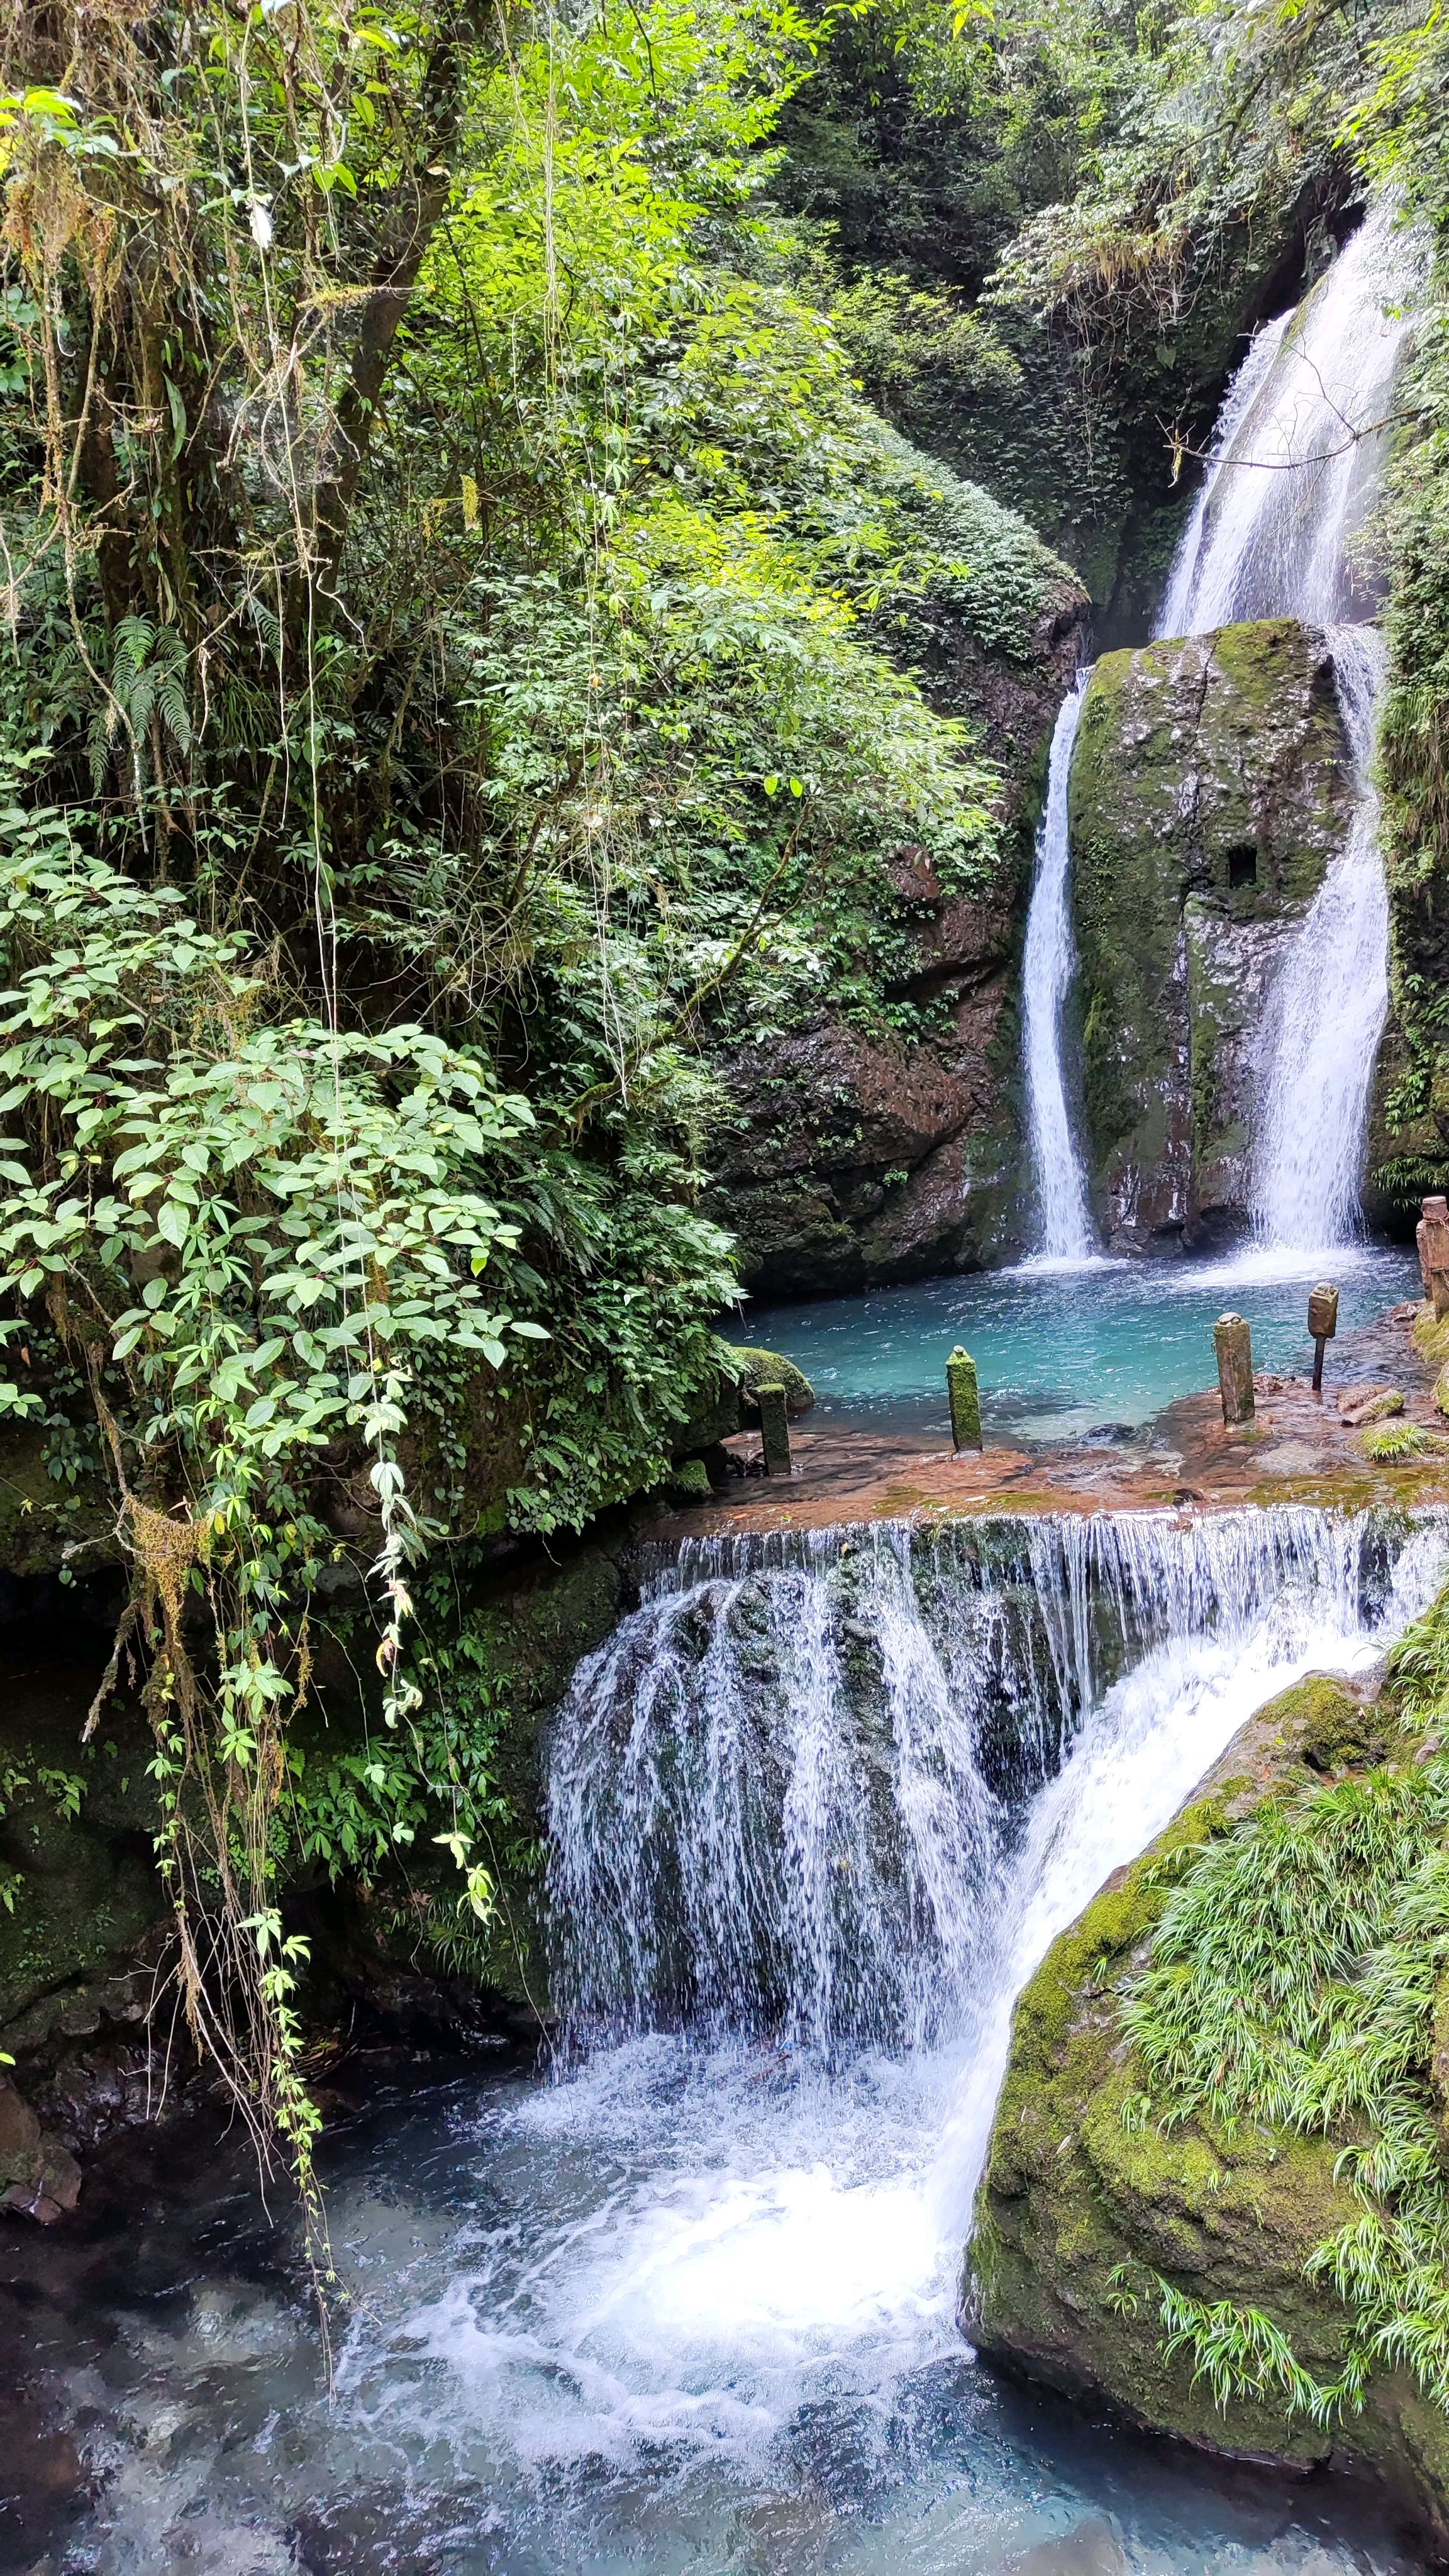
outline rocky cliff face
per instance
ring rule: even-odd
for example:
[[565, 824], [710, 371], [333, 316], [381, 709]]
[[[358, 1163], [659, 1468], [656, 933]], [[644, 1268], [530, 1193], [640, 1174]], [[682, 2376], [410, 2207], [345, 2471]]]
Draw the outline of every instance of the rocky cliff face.
[[807, 1295], [979, 1267], [1020, 1247], [1024, 1215], [1017, 971], [1030, 885], [1033, 836], [1054, 717], [1084, 652], [1087, 595], [1040, 547], [1033, 620], [1007, 650], [999, 602], [984, 629], [944, 582], [924, 601], [908, 635], [880, 637], [908, 655], [934, 705], [967, 718], [1002, 775], [999, 808], [1008, 830], [1007, 863], [989, 900], [947, 895], [923, 856], [907, 848], [895, 857], [879, 888], [882, 916], [909, 923], [914, 956], [898, 998], [931, 1008], [934, 1032], [922, 1043], [867, 1029], [826, 1007], [805, 1027], [725, 1057], [718, 1067], [723, 1102], [712, 1146], [717, 1212], [739, 1237], [743, 1283], [763, 1295]]
[[1071, 789], [1072, 883], [1080, 967], [1080, 1030], [1088, 1138], [1094, 1186], [1108, 1239], [1116, 1249], [1166, 1249], [1225, 1236], [1243, 1222], [1250, 1194], [1247, 1157], [1265, 998], [1281, 955], [1345, 836], [1355, 797], [1351, 762], [1337, 705], [1329, 648], [1323, 635], [1279, 618], [1104, 657], [1093, 674], [1080, 725]]
[[[1186, 2349], [1169, 2349], [1160, 2295], [1165, 2285], [1206, 2309], [1222, 2303], [1266, 2317], [1304, 2368], [1326, 2386], [1341, 2372], [1350, 2339], [1350, 2315], [1325, 2274], [1305, 2272], [1314, 2251], [1364, 2212], [1341, 2172], [1342, 2149], [1364, 2126], [1352, 2113], [1329, 2137], [1274, 2127], [1271, 2114], [1219, 2125], [1204, 2116], [1159, 2118], [1140, 2059], [1119, 2020], [1123, 1995], [1146, 1960], [1155, 1930], [1193, 1852], [1264, 1810], [1340, 1783], [1347, 1795], [1382, 1763], [1411, 1761], [1419, 1748], [1403, 1736], [1390, 1706], [1359, 1701], [1341, 1683], [1312, 1676], [1257, 1713], [1173, 1824], [1129, 1870], [1119, 1871], [1049, 1955], [1017, 2004], [1011, 2057], [979, 2200], [966, 2305], [970, 2332], [988, 2358], [1210, 2451], [1303, 2469], [1334, 2462], [1376, 2475], [1407, 2505], [1441, 2556], [1449, 2547], [1449, 2423], [1403, 2367], [1375, 2366], [1359, 2412], [1349, 2405], [1326, 2427], [1292, 2406], [1281, 2386], [1268, 2397], [1228, 2394], [1222, 2404]], [[1428, 2068], [1404, 2070], [1404, 2085], [1427, 2084]]]

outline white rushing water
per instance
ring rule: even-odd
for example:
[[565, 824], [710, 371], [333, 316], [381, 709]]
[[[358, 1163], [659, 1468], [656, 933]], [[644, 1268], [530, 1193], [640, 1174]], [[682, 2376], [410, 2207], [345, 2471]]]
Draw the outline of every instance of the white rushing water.
[[1373, 777], [1376, 722], [1385, 664], [1384, 641], [1376, 628], [1363, 625], [1330, 629], [1337, 692], [1355, 771], [1357, 798], [1344, 848], [1332, 862], [1274, 983], [1265, 1024], [1253, 1187], [1254, 1230], [1265, 1245], [1307, 1250], [1340, 1244], [1353, 1233], [1359, 1219], [1359, 1184], [1376, 1061], [1388, 1009], [1388, 895], [1378, 840], [1379, 800]]
[[1377, 834], [1379, 807], [1372, 774], [1384, 655], [1378, 635], [1361, 621], [1372, 605], [1354, 548], [1377, 493], [1389, 440], [1394, 378], [1422, 265], [1421, 247], [1381, 201], [1297, 310], [1260, 329], [1226, 397], [1201, 493], [1189, 520], [1154, 632], [1160, 637], [1188, 636], [1241, 620], [1282, 614], [1327, 629], [1358, 794], [1348, 834], [1278, 972], [1265, 1020], [1253, 1157], [1253, 1218], [1258, 1244], [1266, 1250], [1309, 1253], [1348, 1242], [1360, 1224], [1359, 1187], [1376, 1060], [1387, 1012], [1388, 904]]
[[330, 2238], [350, 2303], [333, 2398], [321, 2387], [306, 2295], [226, 2232], [246, 2189], [172, 2179], [166, 2223], [191, 2187], [197, 2228], [163, 2270], [147, 2196], [129, 2205], [108, 2268], [85, 2253], [86, 2327], [35, 2306], [36, 2365], [85, 2453], [95, 2497], [63, 2560], [96, 2576], [398, 2576], [801, 2576], [1319, 2576], [1361, 2576], [1402, 2563], [1181, 2468], [1007, 2393], [974, 2368], [957, 2322], [963, 2251], [1020, 1985], [1107, 1874], [1158, 1831], [1254, 1707], [1307, 1669], [1363, 1670], [1430, 1596], [1449, 1556], [1449, 1527], [1289, 1510], [992, 1520], [916, 1533], [902, 1525], [689, 1544], [576, 1676], [549, 1752], [559, 1990], [571, 2027], [562, 2081], [468, 2074], [437, 2104], [405, 2097], [329, 2149]]
[[1291, 309], [1266, 323], [1255, 333], [1244, 358], [1230, 382], [1217, 419], [1201, 485], [1178, 547], [1169, 581], [1153, 630], [1154, 638], [1180, 638], [1203, 630], [1195, 605], [1209, 512], [1223, 464], [1235, 447], [1238, 431], [1259, 393], [1295, 317]]
[[[658, 2161], [638, 2199], [588, 2249], [572, 2248], [554, 2326], [573, 2376], [553, 2437], [613, 2447], [632, 2431], [750, 2445], [828, 2389], [877, 2392], [954, 2344], [961, 2255], [1021, 1985], [1107, 1875], [1159, 1831], [1255, 1706], [1309, 1668], [1362, 1669], [1431, 1594], [1447, 1549], [1438, 1526], [1401, 1543], [1370, 1523], [1283, 1509], [1181, 1521], [1168, 1514], [990, 1524], [923, 1537], [888, 1529], [773, 1542], [706, 1542], [580, 1673], [556, 1733], [550, 1801], [561, 1993], [589, 2062], [536, 2116], [587, 2131], [600, 2116], [651, 2129]], [[441, 2350], [468, 2323], [469, 2292], [450, 2292]]]
[[1039, 1258], [1078, 1265], [1096, 1251], [1085, 1178], [1068, 1105], [1065, 1065], [1065, 1007], [1076, 967], [1068, 895], [1069, 843], [1068, 791], [1072, 758], [1087, 680], [1083, 672], [1059, 709], [1051, 746], [1046, 801], [1036, 840], [1036, 865], [1023, 958], [1024, 1049], [1030, 1153], [1039, 1214]]
[[1415, 236], [1396, 225], [1391, 204], [1379, 202], [1296, 311], [1263, 326], [1226, 397], [1202, 494], [1186, 530], [1155, 631], [1165, 638], [1206, 632], [1223, 624], [1279, 614], [1326, 626], [1364, 616], [1366, 603], [1352, 547], [1376, 495], [1389, 438], [1394, 375], [1409, 324], [1405, 311], [1423, 267]]

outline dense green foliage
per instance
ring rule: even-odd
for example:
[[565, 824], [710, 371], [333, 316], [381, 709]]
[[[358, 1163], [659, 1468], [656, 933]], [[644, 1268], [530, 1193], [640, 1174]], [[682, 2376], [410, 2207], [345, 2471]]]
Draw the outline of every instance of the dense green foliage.
[[1121, 2016], [1148, 2081], [1131, 2114], [1169, 2127], [1196, 2116], [1229, 2139], [1239, 2123], [1326, 2137], [1339, 2147], [1338, 2168], [1362, 2204], [1360, 2216], [1311, 2253], [1308, 2276], [1332, 2284], [1352, 2320], [1342, 2373], [1326, 2387], [1301, 2368], [1281, 2334], [1260, 2311], [1226, 2302], [1203, 2303], [1160, 2283], [1167, 2350], [1188, 2349], [1220, 2404], [1237, 2395], [1278, 2398], [1321, 2423], [1360, 2403], [1368, 2374], [1405, 2363], [1434, 2402], [1449, 2410], [1449, 2183], [1442, 2156], [1444, 2109], [1436, 2011], [1449, 1962], [1449, 1757], [1440, 1748], [1449, 1713], [1449, 1596], [1405, 1636], [1391, 1662], [1391, 1686], [1424, 1757], [1267, 1800], [1240, 1826], [1168, 1863], [1175, 1882]]
[[834, 314], [873, 395], [903, 427], [1026, 512], [1084, 571], [1100, 604], [1140, 620], [1164, 571], [1177, 521], [1174, 501], [1185, 450], [1200, 450], [1245, 328], [1290, 301], [1329, 253], [1364, 183], [1359, 127], [1380, 88], [1386, 49], [1405, 40], [1424, 10], [1388, 0], [1351, 12], [1310, 5], [1259, 12], [1232, 0], [1125, 12], [1088, 0], [1060, 9], [941, 9], [892, 0], [838, 24], [821, 74], [787, 104], [782, 199], [817, 226], [816, 266], [835, 286]]
[[[458, 1605], [480, 1542], [503, 1530], [549, 1536], [657, 1483], [721, 1360], [711, 1324], [733, 1287], [729, 1241], [702, 1211], [715, 1052], [798, 1028], [823, 1006], [888, 1042], [932, 1034], [889, 861], [909, 847], [949, 896], [998, 892], [1013, 865], [989, 759], [946, 705], [960, 648], [1024, 665], [1061, 573], [1032, 528], [1069, 547], [1126, 616], [1166, 560], [1186, 453], [1201, 441], [1245, 327], [1324, 258], [1368, 178], [1396, 185], [1444, 237], [1442, 28], [1416, 9], [1007, 7], [598, 6], [561, 20], [439, 0], [388, 15], [371, 0], [150, 0], [132, 13], [12, 12], [0, 61], [0, 506], [7, 621], [0, 703], [3, 1410], [39, 1431], [59, 1490], [107, 1489], [133, 1585], [99, 1708], [135, 1665], [148, 1715], [188, 2011], [256, 2113], [308, 2152], [286, 1875], [302, 1865], [401, 1886], [409, 1854], [455, 1862], [444, 1938], [465, 1943], [491, 1904], [498, 1691]], [[1425, 330], [1386, 532], [1395, 658], [1388, 741], [1407, 1180], [1440, 1172], [1449, 1146], [1447, 359], [1439, 311]], [[1369, 1818], [1397, 1890], [1436, 1796], [1434, 1771]], [[1311, 1901], [1285, 1860], [1280, 1933]]]
[[[5, 1340], [10, 1414], [42, 1422], [57, 1479], [110, 1478], [135, 1580], [121, 1644], [142, 1657], [188, 2010], [241, 2089], [306, 2143], [278, 1872], [293, 1853], [369, 1872], [424, 1834], [458, 1859], [465, 1908], [486, 1912], [487, 1741], [444, 1636], [412, 1615], [419, 1562], [499, 1524], [550, 1531], [654, 1482], [719, 1358], [709, 1324], [732, 1287], [727, 1241], [697, 1208], [707, 1098], [699, 1040], [778, 1021], [825, 989], [845, 1012], [886, 1017], [895, 930], [873, 893], [880, 857], [908, 839], [956, 890], [987, 885], [1000, 861], [991, 772], [880, 649], [945, 613], [992, 645], [1028, 636], [1056, 570], [1026, 535], [900, 448], [861, 405], [830, 327], [770, 276], [751, 206], [753, 156], [815, 38], [792, 14], [698, 17], [675, 8], [534, 30], [461, 9], [396, 18], [345, 0], [307, 12], [157, 7], [132, 24], [58, 12], [9, 30], [1, 504], [11, 591], [0, 738], [4, 769]], [[326, 1605], [339, 1557], [370, 1565], [373, 1630], [320, 1772], [298, 1750], [295, 1713], [361, 1643]]]

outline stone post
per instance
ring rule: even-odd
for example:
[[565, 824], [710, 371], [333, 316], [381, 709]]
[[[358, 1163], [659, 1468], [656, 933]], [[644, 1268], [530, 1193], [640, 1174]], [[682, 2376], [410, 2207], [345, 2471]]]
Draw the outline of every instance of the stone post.
[[1253, 1424], [1255, 1412], [1250, 1325], [1243, 1317], [1229, 1311], [1220, 1317], [1213, 1328], [1224, 1422], [1228, 1426]]
[[1420, 1265], [1425, 1297], [1431, 1302], [1436, 1319], [1442, 1319], [1449, 1311], [1449, 1203], [1444, 1196], [1427, 1196], [1422, 1201], [1422, 1215], [1416, 1231]]
[[786, 1391], [781, 1384], [761, 1384], [754, 1390], [760, 1418], [764, 1466], [767, 1474], [790, 1476], [791, 1460]]
[[983, 1440], [978, 1379], [975, 1361], [962, 1347], [956, 1346], [947, 1361], [947, 1377], [954, 1451], [966, 1449], [983, 1450]]
[[1311, 1389], [1315, 1396], [1321, 1398], [1325, 1348], [1327, 1339], [1335, 1337], [1338, 1311], [1338, 1290], [1330, 1284], [1321, 1282], [1310, 1294], [1308, 1313], [1308, 1329], [1315, 1342], [1315, 1355]]

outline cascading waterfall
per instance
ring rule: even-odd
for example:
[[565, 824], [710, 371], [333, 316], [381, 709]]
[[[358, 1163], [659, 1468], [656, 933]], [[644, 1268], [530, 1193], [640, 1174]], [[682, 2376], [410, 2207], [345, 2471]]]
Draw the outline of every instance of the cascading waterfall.
[[1226, 623], [1279, 614], [1327, 629], [1358, 797], [1344, 849], [1332, 863], [1278, 975], [1265, 1024], [1253, 1166], [1254, 1231], [1267, 1247], [1310, 1252], [1346, 1241], [1359, 1221], [1359, 1181], [1375, 1063], [1387, 1011], [1388, 900], [1377, 842], [1378, 801], [1371, 776], [1384, 651], [1373, 629], [1348, 622], [1371, 607], [1357, 573], [1353, 545], [1375, 497], [1388, 441], [1394, 374], [1409, 325], [1404, 312], [1423, 264], [1415, 243], [1381, 202], [1295, 313], [1263, 326], [1228, 392], [1201, 494], [1189, 520], [1154, 632], [1162, 638], [1201, 633]]
[[[1296, 311], [1273, 319], [1256, 334], [1223, 402], [1202, 487], [1185, 530], [1154, 631], [1159, 638], [1187, 636], [1246, 619], [1280, 614], [1335, 629], [1335, 667], [1360, 793], [1348, 840], [1292, 950], [1274, 999], [1255, 1150], [1255, 1226], [1265, 1243], [1304, 1251], [1329, 1246], [1352, 1232], [1373, 1069], [1386, 1011], [1387, 911], [1375, 834], [1377, 807], [1371, 781], [1375, 697], [1362, 695], [1369, 658], [1348, 642], [1346, 621], [1364, 613], [1351, 546], [1373, 502], [1387, 447], [1393, 378], [1408, 324], [1402, 310], [1422, 265], [1415, 243], [1381, 202]], [[1064, 1068], [1064, 1016], [1074, 968], [1068, 894], [1068, 785], [1085, 675], [1062, 708], [1055, 731], [1022, 971], [1030, 1144], [1040, 1221], [1039, 1258], [1079, 1263], [1095, 1250], [1085, 1176], [1072, 1130]], [[1315, 1031], [1300, 1004], [1326, 970]]]
[[[791, 2068], [789, 2108], [730, 2148], [673, 2246], [669, 2292], [717, 2370], [746, 2310], [784, 2375], [768, 2406], [802, 2403], [824, 2352], [838, 2378], [857, 2342], [862, 2384], [950, 2348], [955, 2276], [1022, 1982], [1103, 1880], [1160, 1829], [1252, 1709], [1307, 1669], [1365, 1667], [1431, 1596], [1449, 1551], [1445, 1527], [1278, 1508], [1182, 1520], [1171, 1514], [985, 1520], [922, 1532], [900, 1526], [694, 1543], [655, 1575], [639, 1608], [579, 1671], [552, 1737], [549, 1804], [556, 1985], [578, 2063], [656, 2065], [647, 2034], [675, 2032], [714, 2087], [721, 2067]], [[831, 2179], [798, 2200], [780, 2174], [825, 2155]], [[612, 2248], [588, 2306], [606, 2311], [621, 2254]]]
[[1273, 365], [1294, 318], [1291, 309], [1263, 325], [1254, 335], [1244, 358], [1230, 382], [1219, 413], [1200, 488], [1178, 546], [1166, 592], [1153, 627], [1154, 638], [1178, 638], [1203, 630], [1194, 605], [1208, 524], [1208, 514], [1225, 461], [1235, 451], [1238, 434]]
[[74, 2431], [97, 2499], [61, 2555], [104, 2576], [295, 2576], [300, 2567], [471, 2570], [953, 2576], [1119, 2568], [1179, 2576], [1342, 2576], [1409, 2567], [1397, 2554], [1310, 2530], [1281, 2498], [1261, 2506], [1036, 2404], [1025, 2411], [972, 2363], [957, 2320], [962, 2252], [1022, 1981], [1103, 1880], [1163, 1825], [1248, 1713], [1305, 1669], [1364, 1669], [1429, 1597], [1449, 1557], [1449, 1515], [1419, 1524], [1289, 1509], [1213, 1516], [996, 1517], [924, 1531], [898, 1525], [692, 1544], [646, 1569], [641, 1604], [579, 1669], [548, 1746], [558, 1990], [571, 2024], [555, 2083], [486, 2063], [341, 2123], [326, 2147], [330, 2230], [347, 2309], [325, 2386], [307, 2301], [286, 2278], [270, 2220], [229, 2235], [247, 2201], [245, 2150], [192, 2178], [171, 2159], [166, 2190], [92, 2215], [61, 2267], [61, 2301], [10, 2294], [49, 2406]]
[[1095, 1248], [1084, 1173], [1069, 1113], [1065, 1072], [1065, 1009], [1075, 967], [1068, 894], [1069, 840], [1068, 791], [1072, 758], [1087, 678], [1081, 674], [1059, 710], [1051, 745], [1046, 802], [1036, 841], [1036, 865], [1023, 960], [1024, 1047], [1030, 1148], [1040, 1221], [1040, 1258], [1075, 1264], [1091, 1257]]
[[1295, 313], [1266, 324], [1256, 336], [1225, 400], [1202, 493], [1185, 532], [1154, 632], [1166, 638], [1201, 633], [1228, 623], [1281, 614], [1320, 626], [1362, 617], [1371, 605], [1360, 588], [1351, 546], [1375, 498], [1388, 442], [1393, 379], [1409, 323], [1403, 311], [1421, 274], [1422, 259], [1413, 235], [1396, 226], [1392, 204], [1379, 202]]
[[1345, 847], [1330, 866], [1275, 982], [1266, 1019], [1253, 1195], [1256, 1231], [1266, 1242], [1305, 1251], [1340, 1242], [1352, 1233], [1359, 1216], [1359, 1174], [1378, 1049], [1388, 1011], [1388, 897], [1378, 840], [1379, 801], [1372, 774], [1377, 713], [1386, 655], [1379, 630], [1363, 624], [1330, 629], [1337, 691], [1355, 771], [1357, 798]]

